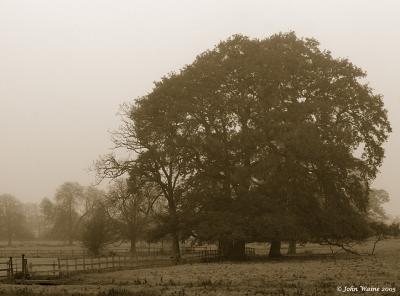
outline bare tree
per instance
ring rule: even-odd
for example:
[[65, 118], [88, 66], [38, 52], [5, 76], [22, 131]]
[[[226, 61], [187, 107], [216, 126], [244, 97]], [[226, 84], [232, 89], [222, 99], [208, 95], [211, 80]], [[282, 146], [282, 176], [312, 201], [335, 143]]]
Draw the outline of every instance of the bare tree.
[[150, 183], [146, 183], [140, 182], [139, 178], [127, 180], [122, 178], [114, 180], [107, 194], [107, 206], [109, 214], [119, 235], [122, 240], [128, 240], [130, 243], [131, 253], [136, 253], [136, 243], [138, 239], [143, 237], [149, 220], [149, 216], [153, 209], [153, 205], [161, 195]]
[[158, 132], [154, 133], [153, 129], [157, 119], [149, 117], [154, 115], [152, 112], [152, 103], [148, 104], [144, 96], [137, 105], [131, 105], [127, 104], [122, 106], [122, 124], [119, 130], [113, 134], [114, 150], [118, 151], [122, 150], [128, 154], [128, 159], [117, 158], [115, 154], [110, 154], [105, 156], [96, 163], [96, 170], [101, 181], [104, 178], [117, 178], [126, 174], [139, 177], [146, 183], [154, 184], [160, 192], [167, 205], [170, 223], [170, 234], [172, 238], [173, 250], [176, 261], [180, 261], [179, 230], [179, 220], [178, 209], [182, 195], [182, 186], [188, 174], [187, 159], [187, 154], [184, 147], [177, 145], [182, 137], [179, 126], [159, 126]]

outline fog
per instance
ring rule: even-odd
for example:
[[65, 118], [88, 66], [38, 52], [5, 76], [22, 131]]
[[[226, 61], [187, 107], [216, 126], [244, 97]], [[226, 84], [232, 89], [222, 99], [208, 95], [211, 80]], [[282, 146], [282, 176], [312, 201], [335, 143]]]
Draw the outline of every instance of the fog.
[[400, 67], [400, 4], [396, 1], [231, 1], [126, 1], [38, 0], [34, 1], [0, 0], [0, 193], [11, 193], [23, 201], [38, 201], [45, 196], [52, 197], [57, 187], [65, 181], [77, 181], [86, 186], [94, 182], [94, 174], [88, 170], [99, 155], [107, 153], [112, 146], [109, 131], [117, 128], [119, 105], [151, 91], [153, 82], [169, 72], [178, 70], [184, 65], [192, 62], [195, 56], [233, 34], [240, 33], [253, 37], [263, 38], [277, 32], [294, 30], [298, 36], [315, 38], [321, 42], [321, 47], [330, 50], [335, 57], [345, 57], [368, 72], [367, 79], [376, 92], [382, 94], [394, 130], [386, 146], [386, 158], [374, 186], [389, 191], [392, 201], [386, 206], [389, 214], [400, 215], [400, 191], [397, 174], [400, 158], [397, 152], [400, 145], [400, 119], [397, 115], [400, 111], [399, 71]]

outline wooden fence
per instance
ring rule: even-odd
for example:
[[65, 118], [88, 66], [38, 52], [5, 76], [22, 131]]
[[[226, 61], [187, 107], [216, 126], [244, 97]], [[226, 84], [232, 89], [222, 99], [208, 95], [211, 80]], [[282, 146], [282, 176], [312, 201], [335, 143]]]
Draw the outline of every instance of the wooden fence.
[[[15, 258], [11, 257], [7, 260], [0, 261], [0, 278], [12, 278], [16, 275], [25, 278], [56, 278], [63, 277], [78, 273], [87, 272], [97, 272], [140, 268], [173, 265], [175, 263], [172, 257], [159, 252], [153, 252], [151, 256], [144, 256], [118, 255], [95, 257], [69, 257], [39, 258], [26, 258], [24, 254], [19, 258]], [[188, 249], [183, 252], [183, 260], [187, 262], [207, 262], [219, 260], [221, 257], [218, 249], [210, 249], [190, 250]], [[255, 254], [253, 248], [246, 248], [246, 255], [251, 256]]]
[[[163, 253], [153, 253], [153, 256], [137, 256], [125, 255], [121, 256], [117, 255], [112, 256], [92, 257], [57, 258], [45, 263], [35, 263], [32, 261], [29, 262], [28, 267], [29, 274], [33, 276], [67, 276], [71, 274], [82, 272], [96, 272], [113, 270], [137, 268], [171, 265], [175, 264], [174, 259], [170, 256]], [[186, 261], [211, 261], [220, 257], [218, 250], [198, 250], [183, 254], [183, 259]]]
[[158, 266], [169, 265], [173, 264], [173, 260], [169, 257], [151, 258], [143, 258], [128, 256], [110, 256], [112, 257], [69, 258], [57, 259], [47, 263], [34, 263], [32, 262], [28, 264], [28, 271], [30, 276], [35, 277], [45, 276], [48, 277], [61, 277], [84, 272], [97, 272], [117, 270]]

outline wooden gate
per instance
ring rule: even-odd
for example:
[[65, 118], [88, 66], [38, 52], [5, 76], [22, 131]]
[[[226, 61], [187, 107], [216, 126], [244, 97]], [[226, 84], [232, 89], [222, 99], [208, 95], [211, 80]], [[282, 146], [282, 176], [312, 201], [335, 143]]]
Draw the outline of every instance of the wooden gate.
[[0, 259], [1, 260], [0, 263], [0, 279], [13, 279], [14, 277], [14, 273], [13, 258], [11, 257], [8, 258], [10, 259]]

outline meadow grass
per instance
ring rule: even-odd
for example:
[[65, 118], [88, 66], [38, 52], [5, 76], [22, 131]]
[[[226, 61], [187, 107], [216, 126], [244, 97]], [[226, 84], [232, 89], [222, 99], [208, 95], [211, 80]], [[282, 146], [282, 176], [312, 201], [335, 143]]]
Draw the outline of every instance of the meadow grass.
[[[346, 254], [339, 254], [335, 256], [303, 255], [275, 260], [262, 259], [243, 262], [204, 263], [188, 264], [166, 267], [78, 275], [72, 279], [68, 285], [52, 286], [26, 286], [6, 285], [0, 286], [0, 295], [76, 295], [110, 296], [125, 295], [141, 295], [145, 296], [168, 295], [182, 296], [187, 295], [226, 295], [230, 296], [251, 295], [353, 295], [362, 293], [338, 292], [336, 288], [357, 287], [363, 286], [396, 289], [396, 292], [367, 292], [366, 295], [400, 295], [400, 240], [392, 239], [379, 243], [375, 256], [358, 256]], [[328, 247], [325, 253], [330, 253]]]

